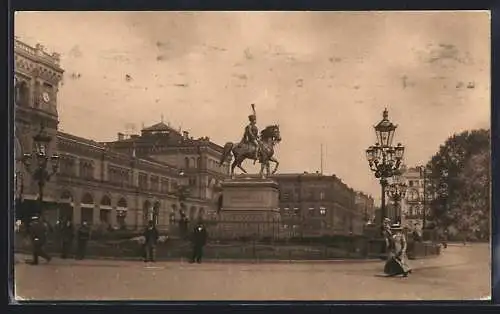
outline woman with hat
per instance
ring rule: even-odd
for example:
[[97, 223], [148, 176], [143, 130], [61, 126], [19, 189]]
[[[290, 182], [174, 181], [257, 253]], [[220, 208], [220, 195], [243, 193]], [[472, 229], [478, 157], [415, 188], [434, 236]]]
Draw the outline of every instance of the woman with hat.
[[402, 231], [402, 227], [398, 224], [393, 224], [390, 229], [392, 234], [389, 240], [389, 257], [385, 265], [384, 269], [384, 273], [389, 276], [393, 276], [402, 275], [406, 278], [411, 271], [411, 269], [407, 263], [406, 250], [407, 244], [405, 236]]

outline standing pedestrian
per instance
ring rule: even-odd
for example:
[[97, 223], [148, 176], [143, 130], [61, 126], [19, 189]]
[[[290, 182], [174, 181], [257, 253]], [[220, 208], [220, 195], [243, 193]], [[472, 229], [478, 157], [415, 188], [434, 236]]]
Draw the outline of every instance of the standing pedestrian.
[[193, 262], [201, 263], [202, 258], [203, 254], [203, 247], [205, 246], [207, 239], [207, 232], [205, 227], [201, 220], [200, 220], [196, 226], [195, 227], [192, 234], [192, 244], [193, 252], [192, 257], [190, 261], [190, 263], [195, 263]]
[[40, 221], [39, 216], [33, 216], [32, 219], [29, 230], [32, 242], [33, 264], [36, 265], [39, 263], [39, 257], [43, 258], [48, 262], [50, 262], [51, 258], [44, 250], [44, 246], [46, 242], [47, 238], [47, 229], [44, 223]]
[[87, 244], [89, 239], [90, 239], [90, 229], [86, 221], [83, 221], [81, 226], [80, 227], [77, 232], [77, 254], [76, 259], [80, 259], [80, 260], [85, 258]]
[[70, 254], [73, 242], [74, 234], [74, 228], [72, 223], [70, 219], [64, 219], [60, 227], [60, 232], [61, 236], [62, 244], [61, 258], [64, 259], [68, 258], [69, 253]]
[[383, 220], [382, 227], [382, 235], [386, 244], [382, 246], [382, 249], [383, 259], [387, 259], [389, 245], [390, 243], [390, 239], [392, 236], [391, 225], [391, 221], [389, 218], [385, 217]]
[[411, 268], [408, 266], [407, 261], [406, 253], [407, 243], [406, 239], [402, 231], [402, 227], [398, 224], [391, 225], [391, 230], [393, 234], [389, 240], [389, 257], [385, 265], [384, 269], [384, 273], [390, 276], [402, 275], [406, 278], [410, 272], [411, 274]]
[[145, 257], [144, 262], [155, 262], [156, 249], [157, 241], [158, 243], [159, 234], [153, 221], [151, 220], [150, 220], [146, 229], [144, 232], [145, 242], [144, 246], [145, 250]]

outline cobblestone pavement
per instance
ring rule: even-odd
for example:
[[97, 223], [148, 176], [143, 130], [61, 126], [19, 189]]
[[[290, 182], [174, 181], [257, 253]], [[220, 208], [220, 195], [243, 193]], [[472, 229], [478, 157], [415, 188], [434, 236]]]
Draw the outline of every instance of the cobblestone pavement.
[[15, 264], [16, 295], [25, 300], [457, 300], [476, 299], [490, 295], [490, 250], [488, 245], [449, 246], [440, 257], [410, 261], [414, 272], [407, 278], [388, 278], [382, 276], [383, 262], [352, 263], [344, 262], [276, 263], [215, 263], [193, 264], [177, 262], [162, 262], [151, 264], [135, 261], [91, 260], [82, 261], [54, 259], [48, 264], [43, 261], [37, 267], [22, 262]]

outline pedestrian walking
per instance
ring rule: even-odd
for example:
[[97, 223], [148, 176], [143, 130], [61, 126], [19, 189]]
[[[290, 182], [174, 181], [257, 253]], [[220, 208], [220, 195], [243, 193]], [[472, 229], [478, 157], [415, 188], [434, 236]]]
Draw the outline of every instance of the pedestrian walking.
[[68, 219], [64, 219], [60, 226], [60, 232], [62, 244], [61, 254], [61, 258], [64, 259], [68, 258], [72, 248], [74, 236], [74, 228], [72, 222]]
[[393, 276], [402, 275], [406, 278], [410, 272], [411, 274], [411, 268], [408, 266], [407, 261], [406, 253], [407, 243], [406, 239], [402, 231], [402, 227], [398, 224], [395, 224], [391, 226], [392, 235], [389, 239], [389, 257], [385, 265], [384, 269], [384, 273], [389, 276]]
[[203, 223], [200, 221], [195, 227], [192, 234], [192, 240], [191, 238], [193, 252], [192, 257], [190, 261], [190, 263], [195, 263], [193, 262], [201, 263], [202, 258], [203, 254], [203, 249], [206, 243], [207, 239], [207, 232], [205, 227]]
[[83, 221], [81, 226], [80, 227], [77, 232], [77, 254], [76, 259], [80, 259], [81, 260], [85, 258], [87, 245], [88, 241], [90, 238], [90, 229], [86, 221]]
[[144, 262], [155, 262], [156, 252], [156, 246], [159, 238], [159, 234], [153, 221], [151, 220], [150, 220], [144, 232], [145, 241], [144, 245], [145, 253], [145, 257]]
[[32, 242], [33, 264], [36, 265], [39, 263], [39, 257], [43, 258], [48, 262], [50, 262], [51, 258], [44, 250], [44, 246], [46, 242], [47, 238], [47, 233], [48, 231], [44, 223], [40, 221], [39, 216], [33, 216], [31, 220], [32, 220], [30, 224], [29, 230]]

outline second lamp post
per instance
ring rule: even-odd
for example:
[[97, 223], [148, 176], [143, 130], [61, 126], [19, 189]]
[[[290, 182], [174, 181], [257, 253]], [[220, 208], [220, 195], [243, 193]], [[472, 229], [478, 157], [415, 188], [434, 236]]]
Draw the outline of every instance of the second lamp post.
[[394, 213], [393, 218], [395, 223], [402, 224], [402, 213], [401, 209], [402, 205], [401, 203], [405, 196], [406, 195], [407, 187], [406, 183], [402, 182], [401, 178], [398, 176], [394, 177], [394, 182], [388, 185], [387, 189], [387, 193], [389, 197], [393, 200], [394, 204]]
[[[52, 139], [52, 137], [46, 133], [43, 125], [42, 124], [39, 133], [34, 136], [33, 139], [36, 149], [33, 154], [28, 153], [24, 154], [22, 160], [27, 170], [31, 175], [33, 179], [37, 182], [39, 195], [38, 198], [38, 205], [37, 214], [41, 215], [43, 211], [43, 205], [44, 189], [46, 184], [57, 171], [59, 166], [59, 159], [58, 155], [48, 156], [47, 149]], [[34, 156], [37, 163], [35, 168], [32, 170], [32, 162]], [[47, 169], [50, 160], [51, 162], [52, 170], [50, 173]]]
[[383, 221], [386, 216], [386, 188], [388, 184], [388, 178], [398, 175], [404, 153], [404, 146], [399, 142], [396, 147], [392, 145], [394, 134], [397, 126], [388, 120], [388, 112], [386, 108], [383, 112], [383, 119], [374, 127], [377, 138], [377, 142], [374, 146], [370, 146], [366, 151], [367, 160], [369, 161], [370, 170], [374, 172], [376, 178], [380, 180], [381, 188], [381, 207], [380, 224], [383, 225]]

